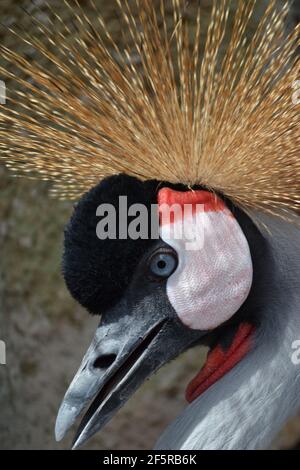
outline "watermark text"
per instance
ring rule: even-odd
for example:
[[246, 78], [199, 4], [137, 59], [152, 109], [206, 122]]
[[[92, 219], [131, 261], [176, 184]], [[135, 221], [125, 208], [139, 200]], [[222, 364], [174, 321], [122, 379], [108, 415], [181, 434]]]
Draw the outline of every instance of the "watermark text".
[[0, 104], [6, 104], [6, 85], [4, 81], [2, 80], [0, 80]]
[[293, 95], [292, 96], [292, 100], [294, 105], [299, 105], [300, 103], [300, 80], [296, 80], [295, 82], [294, 80], [292, 87], [294, 91]]
[[0, 365], [5, 365], [6, 363], [6, 345], [4, 341], [0, 340]]
[[292, 363], [295, 365], [300, 365], [300, 338], [299, 340], [295, 340], [292, 344], [292, 348], [294, 351], [291, 357]]

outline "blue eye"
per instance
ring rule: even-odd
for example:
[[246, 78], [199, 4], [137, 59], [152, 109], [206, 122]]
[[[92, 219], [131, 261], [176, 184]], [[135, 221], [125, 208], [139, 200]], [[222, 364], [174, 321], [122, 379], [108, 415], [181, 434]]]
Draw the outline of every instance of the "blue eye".
[[149, 270], [151, 275], [161, 279], [166, 279], [176, 270], [178, 263], [177, 257], [175, 253], [164, 252], [160, 252], [153, 255], [150, 259], [149, 266]]

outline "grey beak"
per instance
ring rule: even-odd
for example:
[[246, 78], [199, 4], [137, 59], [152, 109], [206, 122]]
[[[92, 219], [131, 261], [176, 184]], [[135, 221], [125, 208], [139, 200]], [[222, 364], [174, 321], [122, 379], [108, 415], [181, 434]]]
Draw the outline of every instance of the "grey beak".
[[[156, 339], [163, 326], [164, 322], [158, 322], [153, 326], [149, 328], [144, 332], [132, 335], [130, 331], [125, 335], [121, 324], [117, 324], [117, 328], [109, 325], [99, 327], [78, 371], [75, 376], [63, 400], [57, 418], [55, 430], [56, 440], [62, 440], [69, 428], [74, 424], [77, 417], [90, 402], [95, 399], [85, 416], [74, 439], [74, 449], [82, 444], [103, 426], [123, 403], [130, 387], [130, 395], [133, 391], [133, 383], [132, 378], [146, 357], [152, 342]], [[137, 382], [135, 388], [139, 386]]]
[[80, 446], [105, 425], [116, 412], [151, 374], [157, 370], [164, 364], [178, 355], [198, 340], [204, 333], [187, 330], [177, 321], [170, 317], [166, 311], [164, 318], [155, 315], [148, 311], [146, 315], [125, 315], [121, 317], [110, 319], [109, 323], [100, 325], [79, 369], [66, 393], [57, 417], [55, 432], [57, 441], [62, 439], [68, 430], [74, 423], [79, 414], [90, 404], [89, 408], [83, 418], [75, 437], [73, 444], [74, 449]]

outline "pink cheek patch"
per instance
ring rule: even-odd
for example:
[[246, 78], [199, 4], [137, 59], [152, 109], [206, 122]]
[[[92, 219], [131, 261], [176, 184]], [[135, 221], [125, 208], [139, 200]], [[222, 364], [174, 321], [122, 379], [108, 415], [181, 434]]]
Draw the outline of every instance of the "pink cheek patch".
[[158, 199], [160, 214], [160, 237], [177, 252], [179, 262], [176, 270], [167, 281], [167, 294], [170, 302], [182, 322], [191, 329], [204, 330], [214, 329], [229, 319], [238, 311], [248, 296], [252, 285], [253, 273], [252, 260], [248, 243], [238, 223], [232, 214], [222, 201], [213, 194], [207, 191], [197, 191], [179, 192], [166, 188], [159, 191]]

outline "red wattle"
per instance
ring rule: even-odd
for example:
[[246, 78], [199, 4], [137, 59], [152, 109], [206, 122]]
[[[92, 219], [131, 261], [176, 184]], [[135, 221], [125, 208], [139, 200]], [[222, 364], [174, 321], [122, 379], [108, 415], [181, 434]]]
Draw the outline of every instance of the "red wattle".
[[221, 345], [217, 345], [214, 349], [209, 352], [205, 365], [196, 376], [189, 384], [186, 390], [186, 398], [188, 402], [192, 402], [212, 385], [225, 375], [230, 370], [250, 351], [252, 343], [252, 335], [255, 329], [254, 326], [247, 323], [242, 323], [239, 327], [230, 348], [226, 352], [222, 349]]

